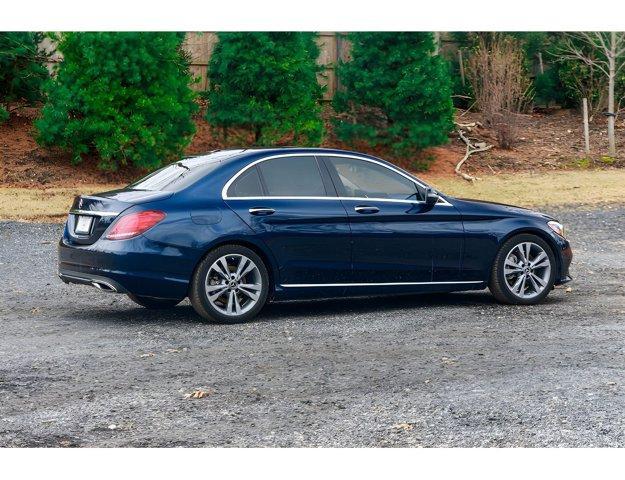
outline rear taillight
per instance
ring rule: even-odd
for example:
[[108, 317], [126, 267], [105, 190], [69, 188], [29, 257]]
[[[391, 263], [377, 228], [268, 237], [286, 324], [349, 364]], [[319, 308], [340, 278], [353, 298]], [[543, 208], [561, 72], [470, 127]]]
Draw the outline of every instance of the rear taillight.
[[164, 219], [166, 215], [163, 211], [148, 210], [135, 213], [128, 214], [121, 217], [115, 222], [106, 238], [110, 240], [121, 240], [134, 237], [143, 233]]

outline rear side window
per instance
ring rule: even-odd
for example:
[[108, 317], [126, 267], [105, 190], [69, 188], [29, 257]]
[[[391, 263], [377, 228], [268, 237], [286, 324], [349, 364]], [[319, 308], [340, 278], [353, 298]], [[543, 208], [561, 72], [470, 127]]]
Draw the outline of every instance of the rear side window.
[[340, 157], [326, 157], [327, 162], [332, 166], [333, 176], [338, 182], [337, 187], [342, 190], [341, 195], [346, 197], [379, 198], [401, 200], [421, 200], [421, 196], [415, 182], [392, 170], [376, 163], [356, 159]]
[[325, 196], [327, 195], [316, 158], [312, 156], [306, 156], [304, 157], [285, 157], [273, 159], [261, 162], [258, 165], [268, 196], [288, 196], [292, 197], [303, 196]]
[[261, 180], [258, 171], [256, 167], [252, 167], [239, 176], [228, 189], [228, 196], [233, 197], [258, 197], [263, 196]]

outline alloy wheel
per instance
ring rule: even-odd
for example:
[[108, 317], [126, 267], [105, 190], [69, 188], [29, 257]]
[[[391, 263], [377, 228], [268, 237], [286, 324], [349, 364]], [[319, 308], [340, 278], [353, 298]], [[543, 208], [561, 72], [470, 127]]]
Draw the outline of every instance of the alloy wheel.
[[511, 293], [519, 298], [530, 299], [539, 295], [543, 292], [548, 285], [551, 273], [551, 263], [549, 257], [543, 248], [538, 244], [531, 242], [522, 242], [513, 247], [507, 255], [503, 266], [504, 270], [504, 276], [506, 284]]
[[232, 316], [243, 315], [254, 307], [259, 300], [262, 287], [262, 277], [256, 264], [247, 256], [240, 254], [228, 254], [217, 259], [209, 268], [205, 283], [205, 291], [209, 302], [216, 310], [225, 315]]

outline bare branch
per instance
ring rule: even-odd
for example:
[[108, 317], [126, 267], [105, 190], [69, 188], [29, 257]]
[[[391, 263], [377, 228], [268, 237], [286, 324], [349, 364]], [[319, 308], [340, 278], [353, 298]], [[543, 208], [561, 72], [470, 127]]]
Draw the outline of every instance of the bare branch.
[[[460, 127], [457, 131], [461, 140], [465, 143], [466, 147], [466, 151], [464, 156], [458, 163], [455, 168], [455, 173], [462, 177], [465, 180], [473, 182], [480, 178], [461, 172], [461, 167], [468, 159], [472, 154], [489, 150], [494, 147], [493, 145], [479, 144], [473, 144], [465, 135]], [[477, 126], [476, 124], [473, 125]]]
[[607, 52], [601, 44], [603, 41], [602, 37], [599, 35], [600, 42], [594, 39], [586, 32], [580, 32], [578, 35], [567, 33], [563, 45], [560, 49], [560, 59], [577, 60], [584, 62], [587, 66], [599, 68], [606, 76], [609, 76], [609, 64], [607, 60], [600, 60], [592, 57], [586, 54], [578, 47], [573, 43], [573, 39], [577, 38], [579, 40], [584, 42], [593, 48], [601, 50], [603, 54], [607, 56]]
[[606, 55], [607, 56], [608, 56], [610, 52], [610, 48], [606, 42], [603, 36], [603, 32], [594, 32], [595, 35], [598, 39]]
[[579, 32], [578, 38], [582, 39], [595, 48], [599, 49], [603, 49], [605, 53], [610, 52], [600, 32]]

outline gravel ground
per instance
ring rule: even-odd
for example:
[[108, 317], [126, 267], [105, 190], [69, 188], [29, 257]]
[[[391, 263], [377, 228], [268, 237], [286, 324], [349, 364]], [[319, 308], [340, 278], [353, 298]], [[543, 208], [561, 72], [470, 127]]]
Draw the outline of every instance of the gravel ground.
[[[572, 292], [557, 288], [540, 307], [497, 306], [487, 292], [273, 304], [267, 307], [255, 323], [231, 326], [200, 323], [187, 302], [172, 311], [153, 313], [136, 306], [123, 296], [103, 293], [89, 287], [64, 285], [56, 276], [56, 243], [61, 227], [47, 224], [0, 223], [0, 272], [4, 285], [0, 293], [0, 446], [584, 446], [625, 446], [625, 206], [590, 210], [567, 208], [555, 213], [568, 226], [574, 249]], [[184, 397], [198, 388], [209, 393], [203, 398]]]

